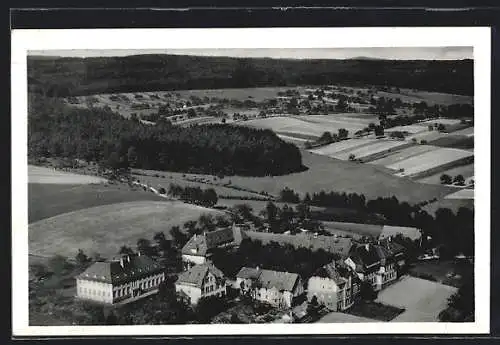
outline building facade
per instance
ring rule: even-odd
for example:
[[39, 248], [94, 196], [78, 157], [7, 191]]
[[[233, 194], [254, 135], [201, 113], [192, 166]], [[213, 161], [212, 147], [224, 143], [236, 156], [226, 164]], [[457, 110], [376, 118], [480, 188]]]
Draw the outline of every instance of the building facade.
[[77, 298], [96, 301], [107, 304], [126, 303], [158, 292], [158, 287], [165, 279], [165, 275], [163, 267], [152, 259], [146, 256], [138, 254], [124, 256], [117, 260], [113, 260], [102, 262], [96, 262], [76, 277]]
[[226, 280], [222, 272], [211, 263], [204, 263], [202, 264], [193, 266], [188, 270], [180, 274], [175, 284], [176, 292], [180, 293], [185, 295], [191, 304], [196, 305], [201, 298], [212, 296], [221, 297], [225, 297], [227, 292], [226, 285]]
[[241, 293], [247, 293], [253, 298], [262, 302], [268, 303], [279, 308], [290, 308], [294, 305], [295, 299], [304, 294], [304, 287], [301, 279], [299, 275], [295, 273], [284, 272], [255, 268], [243, 267], [238, 273], [236, 277], [236, 284]]
[[359, 294], [360, 285], [360, 281], [356, 274], [345, 264], [340, 261], [338, 262], [333, 262], [322, 267], [308, 280], [307, 297], [310, 302], [315, 297], [319, 303], [334, 311], [343, 311], [349, 309], [355, 302]]

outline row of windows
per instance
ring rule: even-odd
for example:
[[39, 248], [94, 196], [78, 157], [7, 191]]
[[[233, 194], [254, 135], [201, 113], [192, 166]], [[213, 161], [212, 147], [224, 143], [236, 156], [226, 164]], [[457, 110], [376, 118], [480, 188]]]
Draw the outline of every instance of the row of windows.
[[[158, 276], [157, 278], [151, 279], [145, 282], [143, 282], [139, 283], [139, 289], [146, 289], [160, 284], [161, 280]], [[113, 297], [121, 297], [127, 295], [131, 293], [131, 288], [129, 287], [125, 287], [114, 291]]]
[[218, 287], [218, 285], [209, 285], [211, 286], [206, 286], [205, 289], [205, 293], [213, 292], [215, 288], [216, 290]]
[[79, 287], [78, 290], [78, 294], [83, 295], [91, 296], [110, 297], [110, 292], [108, 291], [104, 291], [97, 289], [83, 288]]

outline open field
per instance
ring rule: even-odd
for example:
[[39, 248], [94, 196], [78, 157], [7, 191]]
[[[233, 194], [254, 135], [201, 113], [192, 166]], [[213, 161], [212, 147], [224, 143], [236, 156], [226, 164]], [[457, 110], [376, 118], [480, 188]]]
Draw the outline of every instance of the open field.
[[362, 236], [371, 236], [375, 238], [379, 237], [383, 230], [383, 225], [361, 224], [355, 223], [339, 222], [327, 221], [323, 222], [326, 231], [333, 233], [333, 234], [342, 232], [346, 234], [350, 234]]
[[29, 250], [31, 254], [49, 256], [57, 254], [72, 257], [81, 249], [88, 254], [96, 252], [105, 257], [109, 258], [118, 254], [119, 248], [123, 245], [135, 247], [137, 241], [140, 237], [151, 239], [155, 232], [162, 231], [168, 237], [168, 230], [175, 225], [180, 225], [189, 220], [194, 220], [204, 213], [221, 213], [214, 210], [180, 202], [168, 201], [138, 201], [134, 202], [125, 202], [88, 208], [66, 213], [30, 224], [29, 229]]
[[212, 97], [232, 99], [236, 99], [241, 101], [248, 100], [258, 101], [262, 101], [266, 99], [273, 98], [277, 96], [278, 92], [283, 91], [290, 89], [297, 89], [300, 91], [304, 89], [304, 87], [264, 87], [260, 88], [237, 88], [201, 90], [191, 90], [175, 91], [183, 97], [195, 96], [202, 97], [202, 98], [206, 96], [212, 98]]
[[416, 145], [407, 147], [391, 154], [385, 157], [371, 161], [370, 164], [374, 164], [384, 166], [388, 166], [420, 154], [434, 150], [436, 150], [436, 147], [429, 145]]
[[382, 91], [377, 92], [377, 95], [383, 97], [396, 98], [400, 98], [403, 102], [410, 103], [418, 103], [424, 101], [430, 106], [436, 104], [448, 105], [455, 104], [473, 104], [473, 98], [474, 97], [434, 92], [420, 91], [421, 90], [416, 91], [408, 89], [401, 89], [401, 93], [386, 92]]
[[340, 128], [345, 128], [351, 131], [355, 131], [367, 127], [370, 123], [375, 122], [379, 119], [375, 116], [367, 117], [362, 118], [349, 116], [349, 113], [342, 114], [340, 113], [333, 113], [335, 114], [323, 115], [305, 115], [291, 116], [293, 118], [301, 120], [312, 123], [317, 123], [319, 124], [332, 126], [338, 130]]
[[400, 126], [397, 126], [385, 129], [385, 133], [398, 132], [407, 132], [411, 134], [413, 134], [420, 133], [425, 131], [429, 131], [427, 126], [422, 123], [418, 123], [416, 124]]
[[470, 163], [469, 160], [473, 160], [474, 154], [473, 152], [463, 150], [448, 148], [439, 148], [439, 149], [426, 152], [387, 166], [389, 168], [398, 171], [404, 168], [404, 176], [412, 176], [416, 177], [425, 173], [431, 174], [439, 171], [450, 167], [455, 164], [459, 165], [462, 164]]
[[409, 135], [406, 139], [408, 141], [415, 139], [420, 143], [420, 141], [424, 140], [428, 143], [434, 140], [435, 140], [448, 136], [448, 134], [433, 130], [434, 131], [430, 131], [426, 131], [420, 132]]
[[474, 164], [465, 165], [456, 167], [446, 170], [442, 171], [437, 174], [432, 175], [418, 180], [420, 182], [425, 183], [436, 184], [440, 184], [440, 178], [442, 174], [447, 174], [453, 178], [457, 175], [461, 174], [466, 180], [474, 176]]
[[106, 182], [106, 179], [94, 176], [88, 175], [83, 175], [66, 172], [44, 167], [28, 165], [28, 183], [53, 184], [68, 184], [72, 185], [81, 184], [92, 184], [97, 183]]
[[[241, 191], [215, 184], [216, 185], [200, 182], [188, 181], [179, 173], [176, 174], [167, 172], [162, 172], [143, 170], [136, 170], [141, 174], [132, 174], [133, 178], [154, 188], [158, 189], [162, 186], [167, 192], [171, 183], [179, 185], [183, 187], [199, 187], [203, 189], [213, 188], [216, 192], [219, 198], [224, 196], [235, 197], [258, 197], [265, 198], [262, 195], [245, 191]], [[212, 183], [216, 183], [216, 177], [205, 177], [204, 180]], [[153, 175], [158, 175], [158, 177]]]
[[445, 199], [469, 199], [474, 200], [474, 189], [461, 189], [461, 190], [446, 196]]
[[454, 135], [464, 135], [470, 137], [474, 137], [474, 127], [469, 127], [467, 128], [453, 132]]
[[307, 192], [312, 193], [323, 190], [328, 191], [363, 193], [368, 199], [374, 199], [378, 197], [389, 197], [394, 195], [401, 201], [415, 203], [436, 198], [440, 199], [456, 190], [452, 187], [421, 184], [406, 178], [398, 178], [379, 166], [338, 160], [323, 156], [310, 153], [306, 151], [302, 151], [303, 164], [310, 168], [305, 171], [282, 176], [270, 177], [243, 177], [239, 176], [225, 177], [222, 181], [231, 180], [233, 185], [257, 191], [265, 190], [271, 194], [278, 195], [280, 191], [286, 187], [291, 188], [303, 196]]
[[474, 149], [474, 136], [458, 135], [453, 133], [444, 137], [438, 138], [435, 140], [429, 142], [429, 144], [436, 146], [443, 147], [462, 149]]
[[459, 124], [460, 124], [461, 120], [459, 119], [458, 119], [438, 118], [437, 119], [433, 119], [421, 122], [418, 124], [425, 126], [438, 124], [442, 124], [446, 126], [453, 126]]
[[334, 158], [345, 160], [348, 160], [350, 155], [354, 155], [356, 159], [360, 159], [364, 161], [369, 161], [369, 160], [386, 154], [396, 150], [402, 149], [406, 147], [414, 145], [413, 143], [404, 141], [396, 140], [376, 140], [378, 141], [371, 143], [373, 144], [359, 146], [352, 149], [347, 149], [339, 152], [333, 155]]
[[377, 302], [405, 309], [404, 312], [391, 321], [396, 322], [437, 322], [439, 313], [447, 307], [447, 299], [456, 292], [456, 288], [422, 279], [413, 277], [403, 277], [401, 280], [387, 287], [378, 294]]
[[30, 223], [65, 213], [96, 206], [132, 201], [164, 201], [164, 199], [151, 192], [147, 192], [138, 187], [131, 188], [127, 185], [121, 184], [110, 184], [74, 185], [36, 184], [28, 183], [28, 221]]
[[448, 208], [452, 210], [456, 213], [457, 210], [462, 207], [470, 209], [474, 209], [474, 199], [450, 199], [445, 197], [445, 198], [439, 200], [438, 202], [429, 204], [421, 208], [430, 214], [434, 214], [439, 208]]
[[326, 156], [333, 157], [337, 154], [358, 148], [373, 144], [373, 143], [377, 142], [377, 139], [366, 139], [350, 139], [341, 141], [334, 143], [315, 149], [309, 150], [309, 152], [317, 154]]
[[421, 236], [421, 232], [416, 228], [411, 227], [395, 226], [384, 225], [382, 231], [380, 235], [380, 238], [385, 238], [390, 236], [394, 236], [398, 234], [400, 234], [413, 240], [419, 239]]

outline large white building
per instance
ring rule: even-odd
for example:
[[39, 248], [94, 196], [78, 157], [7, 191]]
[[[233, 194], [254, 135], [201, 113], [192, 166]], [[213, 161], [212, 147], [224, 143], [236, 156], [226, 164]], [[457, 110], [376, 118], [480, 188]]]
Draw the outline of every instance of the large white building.
[[308, 280], [307, 295], [309, 302], [316, 296], [318, 302], [323, 305], [334, 311], [343, 311], [351, 307], [354, 303], [359, 293], [360, 285], [360, 281], [354, 271], [340, 260], [339, 262], [333, 262], [322, 267]]
[[252, 297], [257, 300], [268, 303], [279, 308], [289, 308], [293, 306], [295, 299], [304, 293], [304, 289], [302, 281], [299, 275], [295, 273], [283, 272], [257, 268], [243, 267], [236, 276], [236, 284], [242, 293], [249, 292]]
[[126, 303], [145, 297], [158, 292], [158, 287], [165, 279], [165, 275], [163, 267], [148, 256], [139, 254], [122, 256], [120, 259], [94, 263], [82, 273], [76, 277], [77, 298], [91, 300], [107, 304]]
[[203, 263], [192, 267], [187, 271], [180, 274], [177, 281], [175, 283], [176, 292], [183, 294], [186, 296], [191, 304], [196, 305], [201, 298], [212, 296], [223, 297], [226, 295], [226, 281], [222, 272], [211, 263]]

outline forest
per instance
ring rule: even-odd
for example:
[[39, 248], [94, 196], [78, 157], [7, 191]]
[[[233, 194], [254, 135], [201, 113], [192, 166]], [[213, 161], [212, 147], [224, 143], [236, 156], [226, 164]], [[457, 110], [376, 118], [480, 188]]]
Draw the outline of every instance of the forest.
[[173, 55], [134, 55], [136, 56], [116, 57], [71, 58], [28, 56], [28, 78], [30, 91], [61, 97], [87, 95], [99, 93], [113, 93], [200, 89], [243, 88], [274, 86], [317, 85], [340, 84], [358, 86], [371, 85], [388, 86], [473, 96], [473, 60], [446, 61], [374, 60], [359, 59], [343, 60], [307, 60], [251, 58], [208, 57]]
[[295, 145], [283, 141], [270, 130], [261, 130], [223, 124], [199, 125], [188, 127], [175, 126], [166, 121], [154, 126], [143, 124], [137, 120], [126, 119], [109, 109], [102, 108], [80, 109], [62, 104], [59, 100], [38, 95], [31, 94], [29, 102], [28, 129], [28, 156], [33, 157], [59, 157], [84, 159], [90, 162], [97, 162], [104, 167], [114, 169], [135, 168], [197, 173], [253, 176], [282, 175], [303, 169], [300, 151]]

